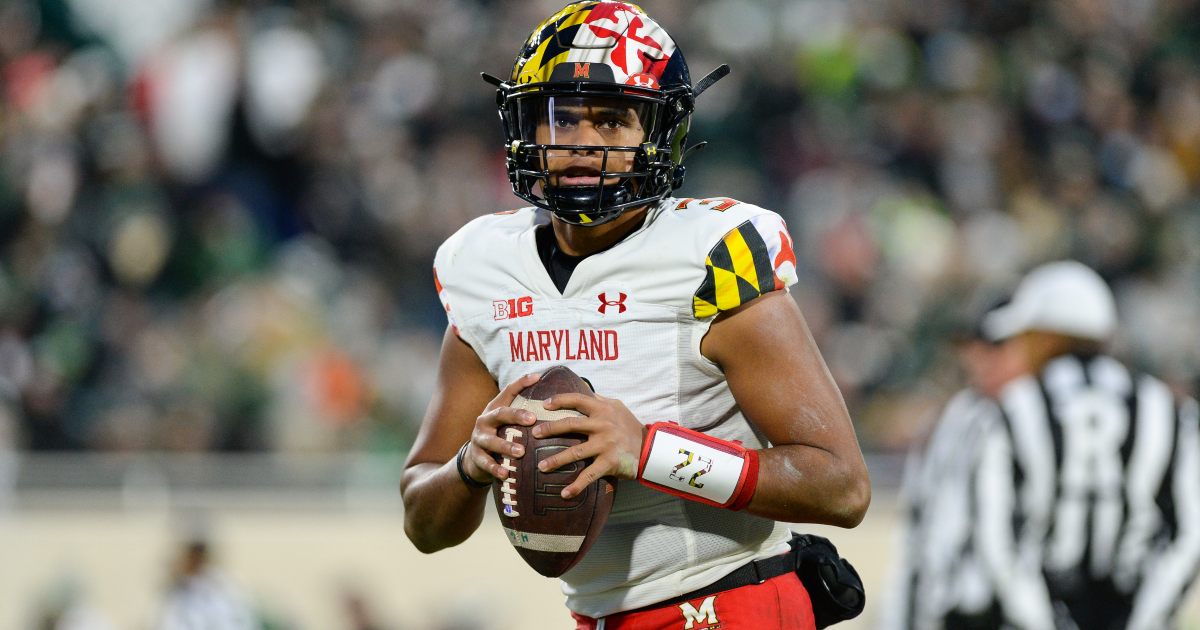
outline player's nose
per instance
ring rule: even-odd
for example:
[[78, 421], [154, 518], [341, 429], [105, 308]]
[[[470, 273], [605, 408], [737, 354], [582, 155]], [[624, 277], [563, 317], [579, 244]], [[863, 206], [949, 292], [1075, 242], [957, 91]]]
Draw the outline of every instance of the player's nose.
[[[596, 126], [588, 122], [583, 122], [577, 129], [573, 144], [578, 146], [595, 147], [601, 147], [606, 144], [604, 138]], [[589, 149], [578, 149], [574, 150], [575, 153], [588, 154], [592, 154], [596, 153], [596, 149], [587, 148]]]

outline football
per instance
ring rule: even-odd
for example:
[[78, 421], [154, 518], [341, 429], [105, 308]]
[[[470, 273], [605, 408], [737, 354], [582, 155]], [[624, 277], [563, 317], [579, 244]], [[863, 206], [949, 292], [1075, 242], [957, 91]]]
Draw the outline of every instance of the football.
[[567, 409], [546, 411], [541, 402], [556, 394], [575, 392], [593, 394], [589, 384], [565, 366], [555, 366], [546, 371], [538, 382], [522, 391], [511, 406], [532, 411], [539, 419], [531, 426], [507, 425], [500, 427], [498, 432], [501, 438], [524, 445], [525, 455], [519, 459], [505, 458], [502, 463], [510, 473], [507, 479], [493, 482], [492, 495], [502, 524], [509, 541], [524, 560], [537, 572], [548, 577], [559, 577], [577, 563], [597, 537], [605, 524], [614, 499], [615, 485], [613, 479], [603, 478], [590, 485], [585, 492], [567, 501], [560, 496], [561, 490], [572, 482], [586, 466], [586, 462], [576, 462], [550, 472], [539, 471], [536, 464], [548, 456], [584, 441], [585, 435], [569, 434], [543, 439], [534, 438], [530, 432], [534, 426], [580, 415], [577, 411]]

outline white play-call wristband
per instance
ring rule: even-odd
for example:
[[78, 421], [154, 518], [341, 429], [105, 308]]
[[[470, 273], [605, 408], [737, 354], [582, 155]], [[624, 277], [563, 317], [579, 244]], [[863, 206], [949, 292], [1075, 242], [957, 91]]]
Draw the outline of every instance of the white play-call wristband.
[[738, 443], [723, 440], [671, 423], [650, 424], [639, 465], [638, 479], [645, 485], [684, 498], [719, 507], [740, 509], [749, 503], [756, 487], [758, 468], [757, 452]]

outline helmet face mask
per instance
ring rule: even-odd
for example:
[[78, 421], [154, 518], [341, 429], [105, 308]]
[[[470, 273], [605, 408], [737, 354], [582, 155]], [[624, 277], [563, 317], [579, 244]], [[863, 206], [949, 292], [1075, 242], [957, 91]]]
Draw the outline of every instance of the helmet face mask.
[[550, 210], [569, 224], [592, 225], [607, 222], [626, 210], [660, 198], [671, 189], [669, 179], [676, 165], [668, 152], [658, 150], [655, 134], [662, 135], [664, 98], [539, 90], [510, 98], [506, 115], [511, 122], [508, 166], [515, 193], [537, 205]]
[[536, 28], [516, 60], [510, 82], [498, 82], [497, 101], [506, 139], [508, 176], [516, 195], [574, 225], [600, 225], [618, 217], [623, 211], [657, 202], [682, 183], [683, 169], [680, 163], [695, 98], [685, 60], [666, 32], [634, 5], [617, 2], [577, 2], [566, 7]]

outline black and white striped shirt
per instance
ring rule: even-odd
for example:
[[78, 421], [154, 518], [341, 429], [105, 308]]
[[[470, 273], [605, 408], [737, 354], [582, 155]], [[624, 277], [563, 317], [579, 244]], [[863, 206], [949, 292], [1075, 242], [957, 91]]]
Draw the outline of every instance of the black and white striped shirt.
[[1115, 359], [1102, 355], [1091, 357], [1063, 356], [1051, 361], [1037, 377], [1024, 377], [1009, 384], [1001, 395], [999, 421], [990, 424], [981, 441], [976, 479], [978, 548], [1011, 626], [1027, 630], [1161, 630], [1168, 627], [1200, 564], [1200, 409], [1193, 399], [1177, 400], [1161, 380], [1132, 372]]
[[969, 388], [959, 392], [947, 403], [924, 448], [910, 454], [901, 491], [905, 519], [897, 547], [899, 557], [887, 596], [890, 601], [880, 612], [878, 630], [940, 630], [989, 615], [995, 601], [995, 594], [978, 552], [974, 526], [976, 520], [975, 479], [974, 470], [985, 429], [997, 422], [998, 408], [981, 394]]

